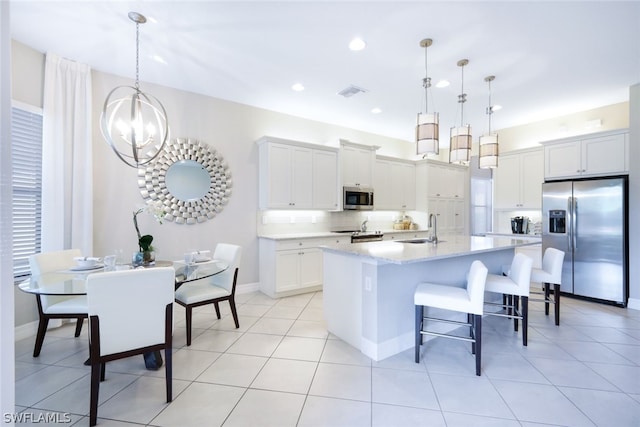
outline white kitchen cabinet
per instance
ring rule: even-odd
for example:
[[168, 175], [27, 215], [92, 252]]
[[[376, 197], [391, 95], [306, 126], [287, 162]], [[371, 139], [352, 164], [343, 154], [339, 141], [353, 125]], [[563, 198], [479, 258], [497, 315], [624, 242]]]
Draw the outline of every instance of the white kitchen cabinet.
[[338, 201], [338, 160], [336, 151], [316, 150], [313, 150], [313, 164], [312, 168], [313, 172], [312, 183], [313, 181], [313, 200], [312, 205], [314, 209], [329, 210], [335, 210], [339, 208]]
[[374, 173], [374, 208], [377, 210], [411, 210], [415, 209], [416, 201], [415, 191], [416, 187], [415, 166], [412, 162], [407, 162], [396, 159], [383, 157], [376, 158]]
[[439, 235], [450, 234], [468, 234], [468, 217], [466, 213], [468, 209], [468, 170], [467, 166], [454, 165], [432, 160], [418, 161], [415, 168], [416, 184], [416, 210], [436, 215], [437, 226]]
[[429, 235], [429, 231], [425, 230], [411, 230], [413, 231], [390, 232], [385, 232], [383, 235], [383, 241], [406, 240], [414, 239], [419, 238], [427, 238]]
[[260, 290], [273, 298], [321, 290], [323, 279], [323, 253], [319, 246], [339, 244], [350, 244], [350, 235], [340, 235], [329, 237], [312, 237], [304, 239], [294, 239], [278, 240], [266, 238], [259, 238], [259, 256]]
[[511, 210], [518, 209], [541, 209], [541, 188], [544, 180], [543, 173], [543, 150], [539, 148], [524, 150], [520, 150], [499, 155], [498, 166], [494, 171], [494, 208]]
[[342, 180], [342, 186], [357, 186], [361, 187], [372, 188], [374, 184], [374, 175], [375, 151], [380, 147], [376, 146], [371, 146], [353, 143], [345, 140], [340, 140], [340, 149]]
[[585, 135], [553, 141], [543, 142], [544, 148], [544, 178], [548, 180], [581, 177], [600, 176], [629, 173], [628, 146], [628, 131], [625, 129]]
[[334, 210], [338, 209], [337, 162], [337, 149], [299, 142], [269, 137], [265, 137], [256, 142], [259, 146], [259, 209], [307, 209]]

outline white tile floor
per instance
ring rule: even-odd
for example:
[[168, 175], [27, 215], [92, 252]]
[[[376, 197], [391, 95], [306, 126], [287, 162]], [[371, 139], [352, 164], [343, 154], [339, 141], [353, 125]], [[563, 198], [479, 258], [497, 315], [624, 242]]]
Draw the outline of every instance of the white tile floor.
[[[520, 338], [506, 318], [484, 317], [482, 377], [474, 376], [474, 360], [466, 343], [439, 338], [424, 344], [422, 363], [414, 364], [412, 350], [376, 363], [328, 333], [322, 319], [322, 293], [316, 293], [275, 300], [258, 293], [237, 295], [241, 329], [235, 329], [226, 304], [222, 304], [224, 317], [217, 321], [212, 306], [194, 309], [194, 341], [188, 349], [185, 345], [184, 311], [176, 304], [173, 403], [165, 404], [164, 371], [145, 371], [141, 356], [107, 364], [107, 380], [100, 386], [99, 426], [107, 426], [311, 426], [565, 426], [640, 426], [640, 312], [563, 297], [561, 327], [553, 325], [553, 316], [544, 316], [542, 303], [530, 303], [529, 347], [522, 347]], [[16, 411], [33, 414], [70, 413], [71, 422], [63, 425], [88, 426], [89, 368], [82, 365], [87, 356], [86, 323], [81, 338], [73, 338], [72, 323], [48, 332], [40, 358], [32, 358], [33, 338], [16, 343]]]

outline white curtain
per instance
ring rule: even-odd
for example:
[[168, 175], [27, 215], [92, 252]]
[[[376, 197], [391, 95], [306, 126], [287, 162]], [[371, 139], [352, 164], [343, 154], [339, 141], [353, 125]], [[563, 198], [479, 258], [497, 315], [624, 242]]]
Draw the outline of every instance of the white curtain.
[[78, 63], [47, 52], [45, 67], [43, 106], [43, 159], [42, 172], [43, 176], [42, 199], [42, 252], [73, 248], [78, 248], [86, 255], [93, 255], [93, 198], [91, 125], [92, 121], [91, 73], [89, 65]]

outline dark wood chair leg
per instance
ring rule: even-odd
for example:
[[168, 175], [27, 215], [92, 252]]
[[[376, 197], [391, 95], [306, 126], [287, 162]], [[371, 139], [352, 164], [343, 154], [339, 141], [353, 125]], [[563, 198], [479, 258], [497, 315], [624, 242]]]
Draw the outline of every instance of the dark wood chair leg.
[[422, 334], [420, 333], [422, 329], [423, 313], [423, 306], [417, 304], [415, 307], [415, 363], [420, 363], [420, 349], [422, 342]]
[[45, 316], [41, 316], [39, 320], [38, 328], [34, 348], [33, 357], [38, 357], [41, 351], [44, 339], [48, 324], [49, 319]]
[[80, 317], [78, 318], [77, 319], [75, 333], [75, 337], [79, 337], [83, 326], [84, 318]]
[[99, 386], [101, 373], [102, 369], [101, 366], [102, 364], [98, 362], [91, 365], [91, 374], [90, 397], [90, 426], [95, 426], [97, 422], [97, 412], [99, 393]]
[[[475, 315], [469, 314], [468, 314], [468, 323], [470, 323], [470, 335], [471, 339], [475, 340]], [[477, 350], [476, 343], [475, 341], [472, 341], [472, 354], [474, 354], [475, 355]]]
[[239, 322], [236, 307], [235, 302], [233, 297], [229, 299], [229, 301], [230, 307], [235, 324], [236, 328], [239, 328]]
[[521, 301], [522, 311], [522, 328], [523, 346], [527, 346], [528, 338], [528, 297], [523, 296], [521, 297], [522, 303]]
[[218, 302], [214, 302], [214, 305], [217, 317], [219, 320], [221, 317], [221, 315]]
[[482, 333], [482, 315], [474, 315], [475, 335], [475, 339], [476, 355], [475, 353], [476, 361], [476, 375], [479, 376], [481, 375], [481, 355]]
[[165, 348], [165, 365], [166, 387], [167, 403], [172, 402], [172, 349], [170, 345], [169, 347]]
[[188, 306], [185, 307], [186, 319], [186, 326], [187, 342], [187, 346], [191, 346], [192, 332], [192, 307]]
[[554, 284], [554, 294], [555, 308], [554, 306], [555, 314], [555, 325], [559, 327], [560, 317], [560, 285], [558, 284]]
[[[519, 308], [519, 301], [520, 297], [515, 295], [513, 297], [512, 295], [513, 301], [513, 313], [512, 313], [514, 316], [518, 314]], [[514, 318], [514, 331], [518, 331], [518, 319]]]
[[550, 287], [549, 283], [543, 283], [544, 290], [545, 308], [545, 315], [549, 315], [549, 299]]

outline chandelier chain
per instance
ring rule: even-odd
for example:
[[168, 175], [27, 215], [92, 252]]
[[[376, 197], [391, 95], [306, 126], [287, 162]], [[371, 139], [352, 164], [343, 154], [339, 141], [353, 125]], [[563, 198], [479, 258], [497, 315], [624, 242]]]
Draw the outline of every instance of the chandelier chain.
[[135, 82], [135, 87], [136, 91], [139, 91], [139, 22], [136, 22], [136, 61]]

